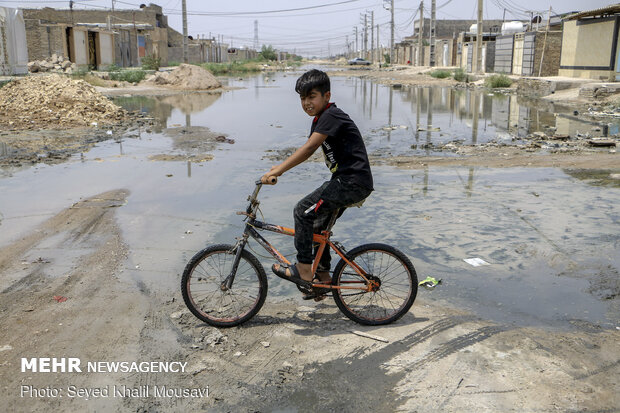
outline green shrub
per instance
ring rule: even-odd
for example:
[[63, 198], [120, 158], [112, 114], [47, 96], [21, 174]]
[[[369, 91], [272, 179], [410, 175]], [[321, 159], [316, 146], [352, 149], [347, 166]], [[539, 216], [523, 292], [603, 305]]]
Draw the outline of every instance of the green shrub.
[[142, 69], [147, 70], [158, 70], [160, 67], [161, 62], [160, 58], [155, 56], [156, 55], [148, 55], [143, 58], [142, 59]]
[[389, 53], [385, 53], [384, 56], [384, 60], [386, 64], [390, 64], [390, 55]]
[[265, 60], [273, 61], [277, 60], [277, 55], [275, 49], [270, 45], [263, 45], [260, 53], [259, 54], [260, 57]]
[[261, 69], [260, 65], [256, 62], [249, 61], [245, 61], [239, 62], [235, 61], [230, 63], [205, 63], [198, 65], [215, 75], [219, 75], [233, 73], [242, 73], [259, 72]]
[[446, 78], [451, 77], [451, 72], [446, 70], [434, 70], [430, 75], [435, 78], [441, 79], [445, 79]]
[[108, 66], [107, 69], [108, 72], [117, 72], [121, 70], [121, 69], [122, 68], [115, 64], [112, 64]]
[[461, 68], [457, 68], [454, 73], [454, 79], [459, 82], [466, 82], [468, 81], [468, 77], [464, 70]]
[[5, 81], [0, 81], [0, 88], [1, 88], [9, 83], [10, 83], [11, 80], [7, 80]]
[[504, 88], [512, 86], [512, 81], [507, 75], [503, 74], [495, 74], [486, 78], [484, 83], [486, 87], [491, 88]]
[[110, 79], [117, 81], [124, 81], [132, 83], [138, 83], [144, 79], [147, 73], [143, 70], [122, 70], [124, 71], [112, 72], [110, 74]]

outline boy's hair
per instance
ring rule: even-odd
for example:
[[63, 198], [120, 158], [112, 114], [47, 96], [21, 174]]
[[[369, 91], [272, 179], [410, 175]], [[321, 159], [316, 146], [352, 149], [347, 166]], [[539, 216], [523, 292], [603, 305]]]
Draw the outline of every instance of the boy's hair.
[[317, 90], [323, 95], [330, 90], [330, 80], [328, 76], [325, 72], [315, 69], [313, 69], [305, 73], [301, 76], [298, 79], [295, 86], [295, 91], [302, 97], [309, 95], [313, 89]]

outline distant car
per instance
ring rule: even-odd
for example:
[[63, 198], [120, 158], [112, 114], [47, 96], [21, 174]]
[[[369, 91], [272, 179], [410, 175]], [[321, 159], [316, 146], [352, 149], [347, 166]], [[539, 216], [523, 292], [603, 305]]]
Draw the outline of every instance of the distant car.
[[348, 63], [350, 65], [371, 65], [371, 62], [368, 61], [362, 58], [358, 58], [360, 57], [349, 60]]

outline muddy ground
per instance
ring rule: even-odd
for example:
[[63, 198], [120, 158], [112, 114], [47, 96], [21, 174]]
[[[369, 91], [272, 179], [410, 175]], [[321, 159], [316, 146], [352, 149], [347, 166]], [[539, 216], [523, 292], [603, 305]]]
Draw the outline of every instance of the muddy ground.
[[[331, 299], [318, 303], [270, 296], [260, 314], [239, 328], [217, 329], [206, 325], [187, 312], [178, 291], [154, 291], [124, 271], [128, 249], [114, 213], [126, 204], [129, 191], [120, 188], [78, 201], [0, 248], [0, 378], [2, 411], [111, 411], [166, 412], [205, 410], [219, 412], [316, 411], [439, 412], [538, 412], [617, 411], [620, 404], [620, 326], [610, 329], [593, 323], [575, 322], [572, 329], [521, 327], [482, 320], [457, 308], [435, 302], [430, 295], [420, 293], [411, 311], [395, 324], [382, 327], [362, 327], [343, 317]], [[519, 147], [464, 147], [461, 156], [390, 157], [372, 158], [375, 164], [387, 163], [402, 168], [421, 168], [427, 165], [520, 166], [552, 166], [607, 170], [609, 176], [620, 173], [620, 161], [609, 149], [552, 153], [541, 148], [531, 152]], [[78, 357], [83, 361], [161, 361], [188, 362], [183, 373], [32, 373], [20, 371], [22, 357]], [[4, 165], [52, 160], [40, 152], [69, 154], [85, 150], [94, 142], [73, 142], [70, 133], [60, 147], [55, 147], [54, 131], [28, 132], [23, 160], [16, 153], [2, 158]], [[87, 389], [108, 388], [116, 385], [136, 389], [164, 386], [173, 389], [208, 389], [208, 397], [146, 397], [140, 394], [126, 397], [68, 397], [70, 385]], [[215, 132], [207, 144], [196, 141], [206, 131], [174, 128], [168, 132], [177, 145], [175, 155], [207, 159], [214, 145], [233, 144]], [[59, 389], [62, 397], [32, 397], [27, 392], [32, 389]], [[354, 330], [370, 333], [386, 340], [379, 341], [352, 334]], [[287, 155], [287, 151], [264, 154], [274, 162]]]
[[[177, 293], [152, 292], [137, 280], [123, 277], [123, 264], [127, 251], [114, 215], [130, 194], [121, 189], [80, 201], [55, 215], [30, 233], [0, 250], [1, 293], [2, 365], [2, 411], [168, 411], [193, 410], [253, 412], [258, 411], [358, 411], [362, 408], [380, 412], [485, 411], [493, 412], [588, 411], [616, 411], [619, 400], [618, 383], [620, 331], [582, 323], [572, 331], [557, 331], [493, 323], [419, 297], [410, 313], [395, 324], [382, 327], [362, 327], [343, 317], [332, 302], [310, 303], [271, 297], [258, 316], [239, 328], [219, 329], [207, 326], [188, 313]], [[98, 374], [94, 373], [20, 373], [20, 358], [37, 356], [76, 357], [86, 361], [187, 361], [185, 373]], [[209, 397], [116, 397], [98, 398], [68, 397], [68, 387], [99, 388], [116, 385], [139, 389], [143, 386], [191, 389], [209, 387]], [[59, 389], [64, 397], [19, 397], [23, 386]], [[377, 341], [352, 334], [353, 330], [369, 332], [388, 341]], [[45, 259], [51, 249], [62, 252], [52, 262]]]

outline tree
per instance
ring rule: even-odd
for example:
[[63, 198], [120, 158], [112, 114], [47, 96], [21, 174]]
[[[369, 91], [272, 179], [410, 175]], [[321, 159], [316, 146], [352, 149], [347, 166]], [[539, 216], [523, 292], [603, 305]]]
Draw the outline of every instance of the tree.
[[263, 45], [259, 54], [262, 58], [266, 60], [270, 60], [274, 61], [277, 60], [277, 55], [275, 49], [270, 45]]

